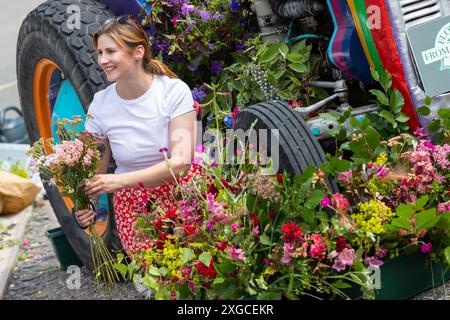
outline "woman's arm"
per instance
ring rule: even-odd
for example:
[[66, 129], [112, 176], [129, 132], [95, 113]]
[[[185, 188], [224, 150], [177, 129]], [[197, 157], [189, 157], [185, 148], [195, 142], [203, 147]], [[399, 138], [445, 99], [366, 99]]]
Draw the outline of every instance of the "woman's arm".
[[125, 187], [139, 187], [141, 182], [146, 187], [157, 186], [170, 181], [174, 180], [172, 172], [177, 178], [181, 176], [181, 173], [186, 174], [190, 168], [194, 153], [194, 145], [196, 134], [196, 112], [192, 111], [175, 118], [170, 121], [169, 128], [169, 144], [170, 156], [168, 154], [171, 171], [170, 171], [165, 160], [151, 167], [136, 171], [114, 175], [110, 174], [99, 174], [90, 179], [90, 184], [85, 189], [87, 195], [92, 196], [96, 196], [103, 193], [109, 193], [113, 192], [117, 189]]

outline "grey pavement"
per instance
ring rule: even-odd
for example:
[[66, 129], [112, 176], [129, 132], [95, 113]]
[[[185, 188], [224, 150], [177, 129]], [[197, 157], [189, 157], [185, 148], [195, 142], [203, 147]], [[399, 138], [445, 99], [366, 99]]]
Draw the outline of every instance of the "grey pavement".
[[8, 106], [14, 105], [20, 108], [20, 104], [16, 76], [16, 47], [19, 30], [22, 22], [28, 13], [40, 4], [46, 1], [41, 0], [22, 0], [18, 1], [4, 0], [0, 0], [0, 37], [1, 41], [0, 58], [0, 111]]

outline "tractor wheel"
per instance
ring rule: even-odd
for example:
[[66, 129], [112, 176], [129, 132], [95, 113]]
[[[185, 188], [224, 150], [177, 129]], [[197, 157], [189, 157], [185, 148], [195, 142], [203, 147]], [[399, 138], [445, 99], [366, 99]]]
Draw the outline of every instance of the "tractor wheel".
[[[42, 136], [46, 139], [55, 136], [56, 118], [70, 118], [74, 115], [84, 116], [95, 93], [109, 84], [96, 61], [97, 54], [92, 45], [92, 37], [96, 31], [112, 14], [102, 3], [92, 0], [49, 0], [32, 11], [23, 22], [19, 33], [17, 49], [17, 75], [20, 99], [31, 144]], [[89, 238], [85, 231], [77, 226], [70, 215], [73, 205], [70, 200], [62, 197], [56, 188], [45, 184], [46, 191], [56, 216], [67, 238], [84, 265], [92, 269], [92, 262]], [[106, 207], [110, 212], [94, 225], [113, 254], [122, 250], [109, 200], [106, 197]]]
[[[315, 166], [319, 166], [327, 162], [325, 153], [317, 140], [312, 134], [306, 123], [299, 114], [292, 110], [286, 103], [279, 101], [268, 101], [245, 108], [238, 114], [234, 129], [242, 129], [245, 131], [251, 128], [252, 124], [257, 121], [253, 128], [257, 131], [261, 129], [271, 130], [272, 129], [279, 129], [279, 136], [267, 134], [267, 148], [273, 160], [279, 159], [275, 166], [279, 172], [285, 171], [292, 175], [302, 173], [311, 165]], [[277, 139], [277, 143], [279, 147], [278, 153], [278, 157], [274, 157], [270, 153], [272, 143], [272, 139]], [[338, 188], [335, 181], [330, 178], [328, 184], [332, 192], [338, 192]]]

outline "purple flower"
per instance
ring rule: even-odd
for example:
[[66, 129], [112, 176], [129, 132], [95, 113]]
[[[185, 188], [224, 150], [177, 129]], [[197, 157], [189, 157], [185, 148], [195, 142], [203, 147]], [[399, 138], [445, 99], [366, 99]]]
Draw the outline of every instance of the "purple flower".
[[193, 65], [189, 64], [188, 69], [193, 72], [195, 72], [198, 68], [198, 66], [197, 65]]
[[211, 43], [209, 43], [208, 46], [209, 49], [212, 50], [216, 49], [216, 45]]
[[427, 244], [422, 244], [421, 247], [421, 249], [420, 249], [423, 254], [429, 253], [431, 251], [432, 245], [431, 243], [425, 243]]
[[270, 259], [268, 258], [264, 258], [263, 262], [264, 262], [265, 265], [269, 265], [270, 263]]
[[168, 152], [168, 149], [166, 148], [163, 148], [159, 149], [160, 154], [161, 153], [166, 152]]
[[215, 61], [212, 61], [211, 65], [211, 69], [214, 74], [219, 75], [221, 71], [221, 68], [222, 62], [217, 60], [213, 60]]
[[198, 10], [198, 14], [202, 20], [206, 21], [210, 20], [211, 16], [211, 12], [210, 11], [205, 9], [206, 10]]
[[194, 10], [194, 6], [192, 5], [186, 4], [188, 3], [183, 3], [183, 5], [181, 7], [181, 12], [185, 17], [188, 14], [192, 13]]
[[236, 46], [235, 44], [236, 51], [244, 51], [246, 48], [245, 42], [239, 42], [241, 43], [236, 43]]
[[211, 165], [211, 167], [218, 167], [219, 166], [218, 162], [214, 161]]
[[232, 113], [232, 123], [234, 126], [237, 117], [240, 111], [241, 110], [237, 107], [239, 106], [235, 106], [235, 107]]
[[214, 15], [213, 14], [213, 19], [215, 19], [216, 21], [220, 21], [224, 18], [223, 17], [220, 13], [216, 11]]
[[326, 197], [321, 200], [321, 205], [325, 208], [329, 205], [331, 204], [331, 200], [328, 198]]
[[231, 4], [229, 4], [229, 8], [234, 11], [238, 11], [239, 9], [239, 4], [236, 0], [232, 0]]
[[290, 243], [288, 243], [286, 242], [283, 247], [284, 252], [284, 256], [281, 258], [281, 262], [284, 264], [288, 264], [290, 263], [292, 258], [292, 254], [294, 251], [294, 246]]
[[[200, 88], [195, 88], [191, 91], [194, 101], [202, 102], [202, 100], [206, 97], [206, 93]], [[195, 71], [194, 69], [193, 71]]]
[[376, 176], [377, 176], [381, 179], [384, 179], [389, 173], [389, 168], [384, 165], [380, 165], [382, 166], [377, 167], [377, 171]]

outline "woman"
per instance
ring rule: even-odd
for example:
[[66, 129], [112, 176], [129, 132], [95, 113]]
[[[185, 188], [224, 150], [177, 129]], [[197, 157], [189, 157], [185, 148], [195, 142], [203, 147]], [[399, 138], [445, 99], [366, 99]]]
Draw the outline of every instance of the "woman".
[[[105, 146], [100, 171], [85, 184], [85, 191], [88, 196], [95, 197], [104, 193], [114, 193], [114, 208], [117, 227], [122, 244], [127, 254], [132, 254], [139, 250], [144, 250], [150, 246], [150, 239], [141, 240], [137, 238], [134, 228], [136, 217], [133, 213], [145, 213], [145, 205], [141, 205], [146, 195], [151, 195], [165, 211], [177, 205], [171, 191], [174, 186], [173, 173], [178, 178], [189, 171], [194, 152], [194, 145], [196, 114], [193, 107], [194, 102], [189, 87], [162, 63], [153, 59], [147, 36], [141, 26], [131, 16], [108, 20], [93, 36], [93, 44], [98, 53], [98, 63], [106, 73], [108, 81], [116, 81], [95, 95], [88, 112], [93, 118], [86, 121], [86, 130], [104, 137], [100, 142]], [[75, 213], [79, 223], [84, 228], [94, 221], [95, 215], [91, 209], [86, 209]], [[114, 174], [106, 174], [111, 154], [115, 160], [117, 167]], [[170, 171], [163, 155], [166, 154], [170, 163]], [[191, 168], [188, 177], [195, 172]]]

